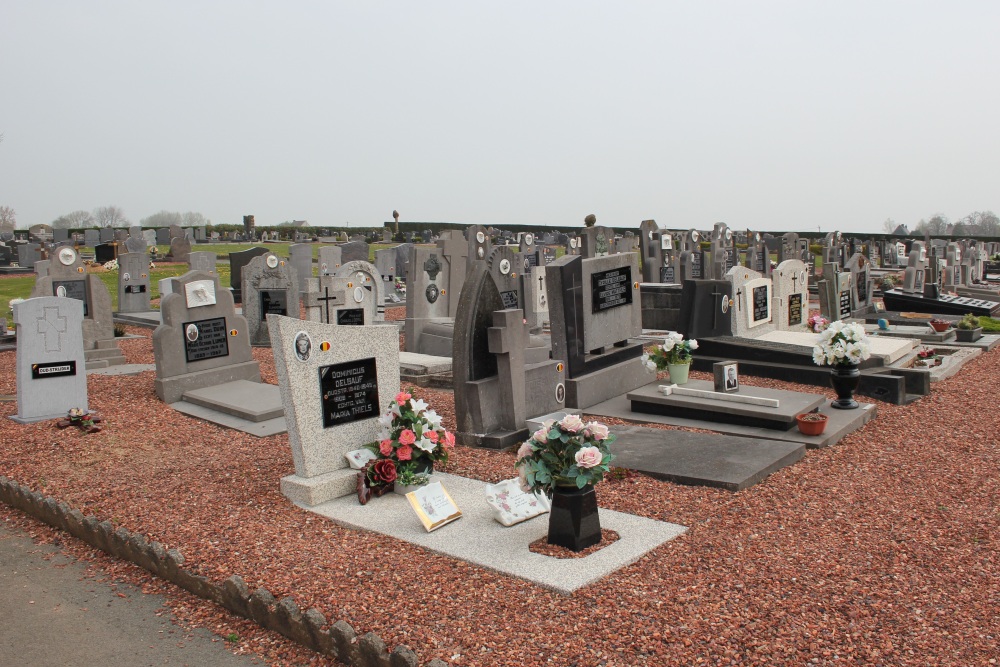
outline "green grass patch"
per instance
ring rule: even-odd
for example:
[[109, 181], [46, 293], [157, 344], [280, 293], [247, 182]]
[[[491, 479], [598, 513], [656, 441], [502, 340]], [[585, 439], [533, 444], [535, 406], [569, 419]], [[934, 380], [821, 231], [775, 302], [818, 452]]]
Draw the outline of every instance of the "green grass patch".
[[991, 333], [1000, 332], [1000, 320], [986, 316], [979, 316], [979, 323], [985, 333], [987, 332]]

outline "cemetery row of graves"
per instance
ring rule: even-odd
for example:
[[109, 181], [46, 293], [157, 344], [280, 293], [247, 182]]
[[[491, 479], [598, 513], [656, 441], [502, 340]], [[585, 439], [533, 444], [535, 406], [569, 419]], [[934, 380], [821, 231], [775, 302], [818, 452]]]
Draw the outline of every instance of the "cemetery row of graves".
[[[624, 236], [591, 222], [576, 234], [503, 233], [479, 225], [375, 249], [365, 242], [256, 244], [223, 260], [176, 227], [154, 257], [149, 231], [134, 228], [111, 243], [114, 257], [89, 258], [92, 238], [37, 243], [30, 295], [12, 306], [0, 392], [8, 392], [0, 474], [110, 524], [180, 551], [190, 573], [220, 585], [234, 575], [277, 600], [288, 597], [325, 620], [312, 630], [257, 622], [348, 664], [389, 664], [384, 649], [337, 644], [337, 620], [378, 636], [400, 664], [654, 664], [733, 660], [754, 664], [799, 664], [814, 658], [895, 664], [974, 664], [993, 650], [987, 610], [998, 594], [993, 536], [1000, 518], [990, 499], [997, 497], [994, 395], [1000, 285], [989, 281], [1000, 246], [975, 240], [857, 239], [831, 233], [817, 246], [791, 232], [772, 239], [716, 225], [710, 230], [666, 230], [649, 221]], [[239, 624], [250, 645], [277, 663], [309, 660], [306, 648], [269, 644], [261, 629]], [[590, 640], [567, 643], [568, 628]]]

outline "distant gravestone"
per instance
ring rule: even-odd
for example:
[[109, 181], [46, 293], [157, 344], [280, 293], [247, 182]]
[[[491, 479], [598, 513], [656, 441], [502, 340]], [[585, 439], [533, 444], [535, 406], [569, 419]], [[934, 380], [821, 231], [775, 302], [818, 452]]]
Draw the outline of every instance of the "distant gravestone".
[[95, 247], [95, 261], [101, 264], [103, 264], [114, 260], [117, 256], [118, 247], [116, 243], [112, 242], [113, 243], [101, 243]]
[[167, 257], [168, 260], [178, 262], [187, 262], [192, 243], [186, 231], [182, 228], [173, 224], [170, 228], [170, 248]]
[[342, 263], [346, 263], [352, 261], [369, 261], [369, 245], [363, 241], [351, 241], [340, 246], [342, 254]]
[[122, 245], [127, 239], [129, 235], [128, 230], [122, 229], [114, 229], [114, 241]]
[[143, 251], [136, 253], [124, 253], [118, 256], [118, 313], [146, 312], [150, 310], [150, 298], [149, 255]]
[[[318, 252], [319, 276], [331, 275], [337, 271], [342, 263], [342, 252], [340, 246], [328, 245], [324, 245], [319, 248]], [[312, 282], [307, 280], [307, 284]]]
[[436, 356], [451, 356], [453, 332], [450, 301], [452, 297], [450, 289], [450, 266], [444, 262], [439, 249], [434, 247], [411, 245], [410, 278], [407, 282], [406, 316], [404, 328], [407, 351]]
[[189, 253], [188, 260], [189, 270], [196, 271], [202, 271], [213, 274], [217, 273], [217, 258], [216, 253], [208, 251], [198, 251]]
[[732, 267], [724, 277], [732, 282], [732, 291], [735, 301], [732, 323], [732, 335], [743, 338], [754, 338], [773, 331], [776, 329], [771, 280], [761, 276], [761, 274], [744, 267]]
[[36, 277], [43, 277], [47, 275], [49, 270], [50, 260], [39, 260], [35, 262], [33, 267], [36, 275]]
[[14, 320], [17, 332], [16, 377], [18, 413], [10, 418], [20, 423], [26, 423], [64, 417], [71, 408], [88, 409], [88, 399], [82, 331], [83, 311], [79, 300], [47, 296], [28, 299], [14, 307]]
[[468, 246], [467, 259], [467, 274], [471, 272], [476, 260], [480, 260], [485, 261], [492, 249], [492, 243], [488, 234], [488, 230], [481, 225], [472, 225], [466, 229], [465, 233]]
[[173, 279], [174, 291], [162, 297], [160, 309], [162, 324], [153, 331], [153, 347], [157, 376], [154, 385], [157, 396], [167, 404], [181, 400], [185, 392], [238, 380], [261, 381], [258, 363], [253, 359], [245, 317], [236, 314], [232, 294], [227, 290], [220, 289], [218, 275], [192, 271]]
[[132, 226], [129, 231], [129, 235], [124, 244], [126, 252], [131, 253], [145, 253], [147, 248], [147, 243], [140, 226]]
[[33, 268], [35, 263], [41, 259], [41, 248], [40, 244], [29, 243], [25, 244], [21, 244], [17, 246], [18, 265], [23, 268]]
[[296, 289], [301, 297], [308, 289], [308, 284], [312, 277], [313, 269], [312, 244], [304, 243], [294, 244], [289, 246], [290, 261], [291, 265], [295, 269], [296, 285]]
[[379, 418], [399, 391], [399, 364], [398, 331], [395, 326], [337, 326], [276, 316], [268, 322], [282, 402], [285, 412], [295, 474], [282, 478], [280, 486], [283, 494], [298, 503], [311, 506], [356, 492], [356, 471], [349, 467], [345, 454], [377, 439], [382, 428]]
[[797, 259], [789, 259], [779, 264], [772, 274], [773, 292], [776, 312], [775, 321], [778, 330], [803, 330], [806, 326], [809, 314], [808, 272], [804, 263]]
[[270, 346], [270, 340], [266, 321], [269, 316], [277, 315], [288, 316], [298, 319], [299, 311], [299, 298], [294, 267], [288, 261], [271, 253], [252, 258], [242, 272], [242, 282], [243, 314], [247, 321], [250, 343], [254, 346]]
[[142, 236], [146, 244], [147, 249], [157, 245], [156, 230], [154, 229], [147, 229], [142, 231]]
[[242, 285], [242, 270], [253, 258], [271, 252], [266, 247], [258, 246], [242, 251], [229, 253], [230, 265], [230, 278], [234, 301], [240, 304], [242, 297], [241, 293]]
[[156, 237], [155, 242], [156, 245], [160, 245], [169, 246], [171, 238], [171, 234], [170, 229], [161, 227], [155, 230]]
[[99, 230], [99, 237], [100, 243], [109, 243], [114, 241], [114, 229], [105, 227]]
[[69, 240], [69, 230], [65, 228], [53, 228], [53, 243], [57, 243], [62, 242]]
[[84, 246], [92, 248], [96, 246], [100, 243], [100, 235], [97, 229], [88, 229], [84, 231]]

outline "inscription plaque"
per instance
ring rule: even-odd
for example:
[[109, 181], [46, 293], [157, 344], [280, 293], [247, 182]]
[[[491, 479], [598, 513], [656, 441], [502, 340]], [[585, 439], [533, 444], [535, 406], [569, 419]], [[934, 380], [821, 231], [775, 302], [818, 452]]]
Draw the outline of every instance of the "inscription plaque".
[[270, 290], [260, 290], [260, 319], [265, 321], [269, 314], [274, 314], [284, 316], [288, 316], [287, 307], [287, 289], [274, 289]]
[[516, 290], [509, 291], [500, 292], [501, 299], [505, 309], [518, 308], [518, 294]]
[[52, 285], [53, 289], [53, 295], [63, 297], [72, 298], [83, 301], [84, 315], [86, 318], [89, 313], [89, 305], [87, 300], [85, 280], [72, 280], [70, 281], [53, 281]]
[[355, 309], [348, 309], [338, 310], [336, 320], [338, 325], [364, 325], [364, 309], [360, 308]]
[[868, 297], [867, 280], [865, 278], [865, 274], [857, 274], [856, 290], [857, 300], [859, 304], [866, 304]]
[[31, 373], [32, 379], [37, 379], [59, 377], [76, 375], [76, 360], [67, 361], [32, 364]]
[[133, 284], [131, 285], [126, 285], [124, 289], [125, 293], [130, 293], [134, 294], [139, 293], [147, 293], [147, 286], [144, 284]]
[[673, 283], [676, 281], [675, 274], [675, 270], [673, 265], [661, 267], [660, 272], [660, 283]]
[[[185, 345], [186, 359], [188, 363], [220, 357], [228, 356], [228, 335], [225, 317], [183, 323], [181, 329], [186, 332], [185, 339]], [[193, 337], [188, 330], [193, 324], [197, 334]]]
[[766, 284], [753, 288], [752, 292], [753, 306], [753, 321], [756, 322], [767, 320], [769, 316], [768, 290]]
[[700, 251], [693, 251], [691, 257], [691, 278], [699, 279], [703, 277], [702, 268], [702, 257], [703, 253]]
[[631, 266], [624, 267], [593, 273], [591, 277], [592, 297], [592, 312], [595, 313], [632, 303], [632, 289]]
[[839, 311], [841, 319], [842, 318], [851, 316], [851, 296], [849, 291], [840, 292], [839, 307], [840, 305]]
[[380, 416], [380, 406], [375, 357], [325, 366], [318, 368], [319, 375], [324, 428]]
[[794, 326], [802, 324], [802, 295], [799, 293], [789, 295], [788, 326]]

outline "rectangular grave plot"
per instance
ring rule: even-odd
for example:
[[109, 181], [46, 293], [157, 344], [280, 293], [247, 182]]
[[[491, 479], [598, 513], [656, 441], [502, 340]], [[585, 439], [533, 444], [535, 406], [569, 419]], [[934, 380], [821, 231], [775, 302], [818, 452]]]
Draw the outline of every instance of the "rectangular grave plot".
[[269, 314], [272, 314], [284, 316], [288, 316], [288, 298], [286, 289], [273, 289], [269, 290], [260, 290], [260, 302], [261, 312], [260, 317], [262, 321], [266, 319]]
[[381, 415], [380, 406], [376, 362], [376, 358], [367, 358], [326, 366], [322, 366], [318, 369], [319, 375], [324, 429]]
[[223, 317], [183, 323], [182, 330], [185, 340], [186, 361], [190, 363], [221, 357], [229, 356], [228, 343], [228, 333], [226, 325], [226, 319]]
[[753, 305], [752, 318], [753, 322], [758, 322], [767, 320], [770, 316], [768, 298], [768, 292], [766, 284], [753, 288], [752, 293]]
[[506, 291], [500, 293], [501, 298], [505, 309], [514, 309], [519, 308], [518, 301], [518, 293], [514, 290]]
[[597, 313], [632, 303], [631, 266], [625, 266], [618, 268], [591, 274], [592, 299], [592, 312]]
[[84, 303], [84, 317], [89, 316], [89, 306], [87, 297], [86, 284], [84, 280], [71, 280], [69, 281], [52, 281], [53, 296], [65, 297], [80, 300]]
[[32, 364], [31, 373], [32, 379], [36, 379], [51, 378], [76, 375], [76, 360], [65, 361]]
[[800, 292], [789, 296], [788, 325], [791, 326], [796, 326], [802, 324], [802, 296]]
[[365, 324], [364, 319], [364, 308], [357, 308], [355, 309], [348, 309], [338, 310], [337, 313], [336, 320], [338, 325], [359, 326]]
[[851, 314], [851, 296], [849, 290], [844, 292], [840, 292], [839, 305], [839, 309], [840, 317], [849, 317]]
[[660, 272], [660, 283], [675, 283], [675, 270], [672, 265], [668, 266], [661, 267]]

